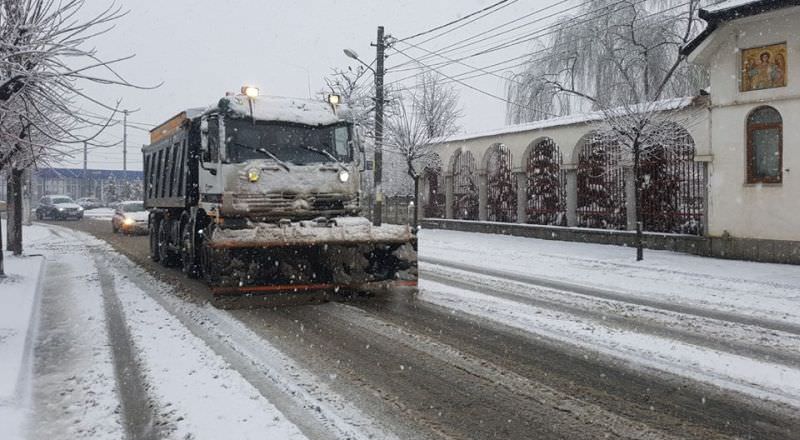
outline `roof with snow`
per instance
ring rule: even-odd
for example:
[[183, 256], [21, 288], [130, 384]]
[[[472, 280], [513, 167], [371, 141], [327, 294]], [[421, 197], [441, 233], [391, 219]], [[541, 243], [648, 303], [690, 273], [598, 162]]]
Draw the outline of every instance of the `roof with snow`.
[[681, 49], [681, 54], [688, 55], [696, 49], [721, 25], [725, 23], [737, 19], [757, 15], [771, 11], [788, 7], [800, 5], [800, 0], [727, 0], [699, 10], [698, 17], [707, 22], [707, 27], [694, 39]]
[[[570, 115], [526, 123], [506, 126], [502, 128], [480, 132], [453, 135], [447, 138], [434, 140], [432, 144], [442, 144], [479, 138], [537, 130], [548, 128], [586, 123], [603, 120], [606, 116], [600, 111]], [[665, 112], [680, 109], [694, 105], [697, 101], [699, 97], [683, 97], [663, 100], [645, 104], [640, 111], [644, 111]], [[635, 105], [632, 110], [637, 111]]]
[[271, 96], [260, 96], [251, 100], [244, 96], [238, 95], [222, 98], [216, 107], [209, 109], [209, 111], [222, 111], [234, 116], [245, 118], [253, 118], [260, 121], [275, 121], [317, 126], [334, 124], [344, 121], [343, 115], [348, 109], [344, 106], [337, 106], [336, 113], [329, 103], [318, 100], [313, 100]]

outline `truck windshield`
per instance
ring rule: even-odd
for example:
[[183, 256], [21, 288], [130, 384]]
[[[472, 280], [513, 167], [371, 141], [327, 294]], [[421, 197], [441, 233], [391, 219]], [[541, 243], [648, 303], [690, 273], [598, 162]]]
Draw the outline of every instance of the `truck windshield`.
[[228, 119], [225, 124], [227, 143], [227, 157], [229, 162], [238, 163], [253, 159], [262, 159], [269, 156], [257, 149], [266, 150], [284, 162], [300, 165], [316, 163], [333, 162], [325, 152], [342, 162], [349, 162], [352, 157], [350, 145], [350, 130], [346, 124], [342, 124], [319, 127], [292, 124], [272, 123], [253, 123], [247, 120]]

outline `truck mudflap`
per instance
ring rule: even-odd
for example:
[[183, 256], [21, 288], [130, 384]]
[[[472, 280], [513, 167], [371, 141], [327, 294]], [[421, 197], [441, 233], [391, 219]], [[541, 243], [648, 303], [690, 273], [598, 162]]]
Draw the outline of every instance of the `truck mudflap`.
[[204, 272], [215, 298], [245, 295], [285, 296], [295, 294], [308, 296], [322, 292], [367, 291], [378, 288], [417, 287], [417, 241], [412, 229], [406, 225], [391, 225], [373, 226], [367, 219], [349, 217], [330, 220], [322, 219], [312, 221], [288, 222], [276, 224], [252, 223], [241, 229], [215, 228], [206, 244]]

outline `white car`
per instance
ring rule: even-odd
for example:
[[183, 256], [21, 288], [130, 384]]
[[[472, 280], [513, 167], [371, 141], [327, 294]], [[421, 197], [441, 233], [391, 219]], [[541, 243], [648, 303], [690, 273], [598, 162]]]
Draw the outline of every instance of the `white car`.
[[114, 214], [111, 220], [113, 232], [121, 232], [130, 234], [139, 233], [145, 234], [149, 232], [148, 225], [148, 219], [149, 213], [144, 207], [142, 201], [127, 201], [117, 204]]

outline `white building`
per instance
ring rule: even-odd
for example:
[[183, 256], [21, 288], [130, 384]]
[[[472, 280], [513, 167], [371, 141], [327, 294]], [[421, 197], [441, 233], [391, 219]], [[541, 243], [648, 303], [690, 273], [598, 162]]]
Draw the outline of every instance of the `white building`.
[[[664, 111], [676, 112], [681, 129], [681, 147], [644, 166], [648, 185], [642, 192], [642, 212], [645, 226], [650, 246], [685, 250], [706, 255], [800, 263], [800, 74], [800, 1], [754, 0], [722, 2], [699, 13], [709, 26], [683, 50], [691, 62], [704, 65], [710, 73], [710, 94], [658, 103]], [[444, 165], [442, 170], [431, 170], [421, 192], [421, 210], [424, 217], [527, 224], [496, 229], [497, 224], [484, 226], [507, 233], [580, 240], [625, 243], [628, 232], [601, 233], [595, 229], [624, 231], [635, 228], [633, 176], [628, 166], [598, 153], [606, 147], [596, 134], [601, 114], [587, 114], [540, 121], [467, 136], [456, 136], [434, 146]], [[438, 226], [478, 230], [476, 224], [438, 220]]]

